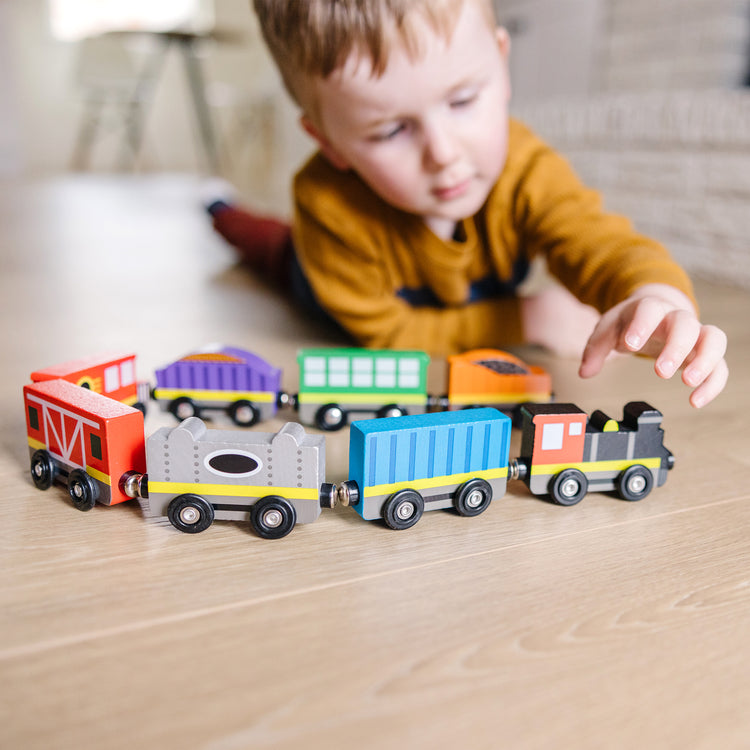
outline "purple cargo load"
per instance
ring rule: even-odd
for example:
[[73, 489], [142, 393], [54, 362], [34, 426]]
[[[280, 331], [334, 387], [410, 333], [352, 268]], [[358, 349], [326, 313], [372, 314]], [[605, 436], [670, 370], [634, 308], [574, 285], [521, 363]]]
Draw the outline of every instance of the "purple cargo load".
[[281, 370], [271, 365], [260, 357], [248, 351], [231, 347], [224, 347], [214, 351], [198, 352], [186, 356], [163, 368], [156, 371], [157, 386], [163, 388], [176, 388], [194, 390], [214, 390], [278, 392], [280, 388]]
[[[189, 397], [195, 404], [220, 408], [241, 399], [251, 402], [260, 410], [263, 420], [272, 417], [276, 411], [276, 402], [281, 383], [281, 371], [260, 357], [248, 351], [232, 347], [222, 347], [211, 350], [198, 351], [187, 355], [161, 369], [156, 370], [156, 387], [154, 392], [156, 400], [172, 400], [180, 396]], [[227, 399], [220, 398], [221, 392], [226, 392]]]

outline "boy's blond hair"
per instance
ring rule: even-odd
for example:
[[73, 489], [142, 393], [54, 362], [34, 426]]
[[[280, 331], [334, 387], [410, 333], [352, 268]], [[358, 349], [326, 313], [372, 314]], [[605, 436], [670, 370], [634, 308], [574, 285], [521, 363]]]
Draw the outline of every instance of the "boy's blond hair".
[[325, 78], [343, 65], [353, 52], [370, 61], [373, 75], [378, 76], [385, 70], [390, 50], [394, 43], [401, 43], [409, 55], [417, 57], [420, 51], [419, 27], [414, 19], [424, 20], [439, 34], [448, 40], [464, 2], [479, 2], [489, 23], [495, 27], [494, 11], [491, 0], [253, 0], [263, 35], [291, 96], [304, 108], [309, 104], [306, 100], [306, 84], [314, 77]]

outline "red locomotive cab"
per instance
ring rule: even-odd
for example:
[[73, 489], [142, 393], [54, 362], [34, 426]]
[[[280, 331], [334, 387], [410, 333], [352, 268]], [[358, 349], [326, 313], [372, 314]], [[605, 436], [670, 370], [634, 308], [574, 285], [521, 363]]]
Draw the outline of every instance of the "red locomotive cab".
[[532, 460], [532, 466], [574, 464], [580, 463], [583, 459], [587, 418], [586, 412], [581, 411], [570, 413], [561, 413], [552, 414], [537, 414], [533, 419], [535, 436], [533, 445]]
[[588, 489], [588, 482], [585, 474], [581, 469], [586, 448], [587, 414], [573, 404], [530, 404], [522, 407], [523, 431], [520, 457], [513, 462], [512, 477], [524, 480], [534, 495], [550, 494], [556, 503], [572, 506], [584, 497]]
[[66, 482], [73, 504], [81, 510], [89, 510], [97, 502], [110, 506], [131, 499], [123, 490], [122, 481], [130, 472], [145, 472], [145, 446], [142, 413], [133, 408], [62, 380], [51, 380], [24, 386], [28, 442], [31, 456], [31, 477], [38, 489], [48, 489], [54, 481]]
[[51, 367], [32, 372], [30, 378], [32, 382], [39, 382], [60, 379], [91, 390], [121, 402], [144, 410], [138, 391], [138, 384], [136, 380], [135, 354], [121, 354], [112, 354], [98, 355], [67, 362]]

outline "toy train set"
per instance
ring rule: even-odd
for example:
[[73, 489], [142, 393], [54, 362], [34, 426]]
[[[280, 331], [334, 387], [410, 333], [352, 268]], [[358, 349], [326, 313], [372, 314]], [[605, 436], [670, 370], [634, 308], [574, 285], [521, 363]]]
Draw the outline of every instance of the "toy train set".
[[428, 395], [427, 378], [430, 360], [427, 354], [417, 351], [372, 350], [357, 348], [321, 348], [303, 349], [298, 353], [299, 389], [294, 395], [281, 390], [281, 371], [251, 352], [231, 347], [215, 347], [188, 355], [157, 371], [152, 397], [180, 420], [217, 409], [224, 410], [239, 426], [250, 426], [274, 416], [281, 407], [295, 409], [301, 423], [326, 431], [338, 430], [348, 423], [352, 414], [382, 417], [419, 413], [437, 409], [457, 409], [472, 405], [489, 405], [512, 412], [525, 402], [546, 402], [552, 398], [551, 378], [541, 367], [530, 366], [508, 353], [488, 349], [476, 350], [449, 358], [447, 393], [440, 396]]
[[[381, 519], [392, 529], [406, 529], [417, 523], [425, 510], [452, 508], [461, 516], [477, 516], [506, 491], [507, 480], [522, 480], [534, 495], [548, 495], [557, 505], [575, 505], [590, 491], [616, 491], [623, 500], [638, 501], [665, 482], [675, 460], [663, 444], [662, 413], [643, 402], [627, 403], [620, 423], [597, 411], [589, 416], [575, 405], [549, 402], [536, 402], [529, 396], [544, 374], [503, 353], [484, 351], [460, 355], [458, 368], [478, 362], [496, 375], [505, 361], [524, 370], [504, 391], [490, 390], [497, 382], [490, 377], [469, 388], [461, 381], [442, 402], [426, 396], [426, 354], [361, 350], [305, 350], [300, 353], [300, 392], [292, 398], [281, 393], [279, 372], [246, 351], [224, 348], [217, 353], [193, 355], [159, 372], [152, 395], [182, 420], [175, 428], [163, 427], [145, 438], [143, 410], [135, 408], [144, 389], [135, 381], [134, 355], [97, 358], [37, 371], [23, 390], [33, 483], [46, 490], [55, 482], [65, 483], [75, 508], [89, 510], [98, 502], [109, 506], [137, 497], [147, 518], [167, 518], [180, 532], [201, 533], [215, 520], [249, 521], [256, 534], [269, 540], [286, 536], [297, 523], [315, 522], [324, 507], [351, 506], [366, 520]], [[194, 413], [205, 405], [226, 409], [235, 422], [264, 418], [290, 403], [311, 405], [305, 416], [329, 430], [353, 412], [374, 412], [378, 418], [354, 421], [350, 427], [348, 480], [335, 484], [325, 481], [325, 436], [308, 434], [302, 425], [290, 421], [275, 433], [211, 429]], [[510, 459], [511, 417], [491, 406], [475, 407], [480, 395], [519, 413], [522, 433], [520, 456]], [[460, 392], [470, 408], [449, 399]], [[421, 413], [404, 414], [408, 407]]]

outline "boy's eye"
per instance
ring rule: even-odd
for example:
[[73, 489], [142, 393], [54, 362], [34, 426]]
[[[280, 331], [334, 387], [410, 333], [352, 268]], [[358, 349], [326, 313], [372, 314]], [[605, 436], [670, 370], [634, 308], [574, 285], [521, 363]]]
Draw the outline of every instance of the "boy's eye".
[[385, 142], [393, 139], [401, 133], [405, 131], [406, 127], [404, 123], [398, 123], [381, 132], [376, 133], [369, 137], [371, 141], [378, 142]]
[[465, 92], [467, 93], [462, 93], [454, 97], [450, 100], [450, 104], [451, 108], [461, 108], [469, 105], [476, 101], [478, 96], [477, 92]]

